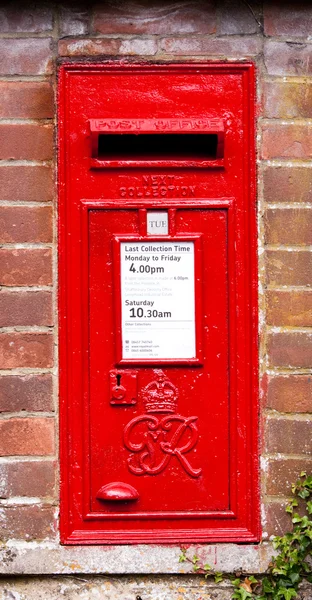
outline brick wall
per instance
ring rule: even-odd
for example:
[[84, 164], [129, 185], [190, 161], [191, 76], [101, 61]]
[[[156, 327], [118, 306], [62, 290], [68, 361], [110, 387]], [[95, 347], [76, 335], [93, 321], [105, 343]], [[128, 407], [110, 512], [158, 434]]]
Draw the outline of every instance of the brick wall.
[[1, 275], [0, 310], [1, 314], [0, 351], [0, 442], [1, 538], [23, 540], [58, 539], [57, 524], [58, 502], [57, 479], [57, 286], [55, 152], [54, 140], [56, 65], [62, 59], [133, 59], [155, 61], [250, 59], [256, 62], [258, 77], [258, 159], [259, 240], [262, 430], [262, 466], [261, 481], [264, 540], [287, 527], [284, 506], [292, 482], [303, 468], [311, 471], [312, 355], [312, 168], [312, 70], [311, 53], [312, 7], [307, 3], [241, 2], [198, 0], [167, 3], [161, 0], [126, 1], [98, 3], [36, 3], [27, 7], [23, 3], [3, 2], [0, 7], [0, 169]]

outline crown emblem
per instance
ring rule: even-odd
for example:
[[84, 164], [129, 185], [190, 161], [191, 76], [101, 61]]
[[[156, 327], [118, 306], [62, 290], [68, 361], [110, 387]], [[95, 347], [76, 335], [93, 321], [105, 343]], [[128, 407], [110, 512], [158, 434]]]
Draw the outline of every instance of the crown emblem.
[[176, 412], [178, 396], [179, 395], [178, 390], [170, 381], [161, 369], [154, 370], [156, 378], [145, 387], [142, 391], [142, 395], [146, 410], [147, 413], [156, 413], [161, 412], [172, 413]]

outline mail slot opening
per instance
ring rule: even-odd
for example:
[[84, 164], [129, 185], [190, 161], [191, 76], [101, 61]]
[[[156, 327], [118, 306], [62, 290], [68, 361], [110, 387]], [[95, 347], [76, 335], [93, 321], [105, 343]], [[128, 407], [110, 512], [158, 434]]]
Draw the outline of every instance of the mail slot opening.
[[123, 134], [116, 133], [110, 134], [104, 134], [98, 135], [98, 159], [149, 160], [171, 159], [178, 160], [195, 159], [213, 160], [219, 157], [218, 148], [218, 135], [207, 133], [194, 134], [162, 133], [153, 134], [145, 133], [135, 134], [131, 133]]

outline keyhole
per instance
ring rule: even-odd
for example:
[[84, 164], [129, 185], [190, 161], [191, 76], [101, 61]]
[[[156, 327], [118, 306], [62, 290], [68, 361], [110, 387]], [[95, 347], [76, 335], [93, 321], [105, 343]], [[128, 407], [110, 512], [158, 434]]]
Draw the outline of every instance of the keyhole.
[[121, 374], [116, 374], [116, 377], [117, 387], [120, 387], [121, 383]]

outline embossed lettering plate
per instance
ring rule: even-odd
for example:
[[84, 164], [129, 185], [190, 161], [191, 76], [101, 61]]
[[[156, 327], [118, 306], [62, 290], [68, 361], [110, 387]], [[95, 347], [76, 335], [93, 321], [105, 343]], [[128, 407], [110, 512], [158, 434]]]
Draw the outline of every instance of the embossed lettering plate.
[[59, 267], [61, 442], [61, 540], [67, 544], [231, 542], [256, 542], [259, 538], [257, 447], [257, 310], [254, 122], [254, 80], [252, 64], [229, 64], [151, 65], [66, 65], [61, 68], [59, 95], [60, 104], [59, 123], [60, 136], [59, 187], [60, 192]]

